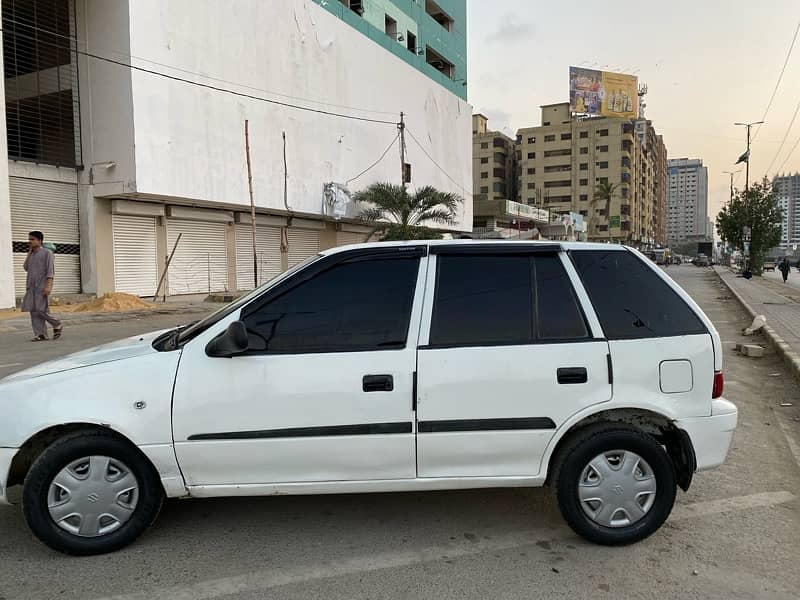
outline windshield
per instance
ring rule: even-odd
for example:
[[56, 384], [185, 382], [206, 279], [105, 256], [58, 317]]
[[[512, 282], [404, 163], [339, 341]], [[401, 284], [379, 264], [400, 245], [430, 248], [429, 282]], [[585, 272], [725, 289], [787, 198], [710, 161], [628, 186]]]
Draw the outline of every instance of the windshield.
[[180, 332], [177, 341], [178, 346], [186, 342], [248, 303], [261, 294], [267, 289], [297, 272], [319, 259], [322, 255], [316, 254], [297, 264], [290, 268], [286, 271], [276, 276], [252, 291], [229, 304], [226, 305], [202, 319], [187, 327]]

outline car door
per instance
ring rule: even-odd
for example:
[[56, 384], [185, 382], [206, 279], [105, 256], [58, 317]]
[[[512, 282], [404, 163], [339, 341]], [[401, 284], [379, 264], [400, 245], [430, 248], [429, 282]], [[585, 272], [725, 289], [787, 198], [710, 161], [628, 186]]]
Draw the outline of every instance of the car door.
[[537, 476], [543, 453], [558, 426], [580, 409], [609, 400], [612, 394], [608, 365], [608, 348], [593, 314], [590, 323], [568, 276], [575, 271], [555, 245], [488, 245], [432, 246], [436, 262], [430, 266], [418, 361], [418, 473], [419, 477]]
[[[417, 340], [425, 276], [425, 246], [347, 251], [324, 257], [250, 303], [214, 328], [185, 345], [175, 385], [173, 414], [175, 449], [183, 473], [189, 486], [257, 484], [295, 482], [415, 478], [415, 442], [412, 403]], [[237, 317], [248, 327], [249, 350], [231, 358], [213, 358], [206, 355], [205, 345]]]

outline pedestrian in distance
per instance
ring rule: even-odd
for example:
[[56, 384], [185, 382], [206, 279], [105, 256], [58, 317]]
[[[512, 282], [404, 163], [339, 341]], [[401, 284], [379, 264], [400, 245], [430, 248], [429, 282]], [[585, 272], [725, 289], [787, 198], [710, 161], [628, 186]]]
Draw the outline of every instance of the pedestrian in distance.
[[783, 257], [778, 267], [782, 274], [783, 282], [786, 283], [791, 268], [787, 257]]
[[49, 313], [49, 297], [52, 291], [54, 278], [54, 256], [52, 252], [43, 246], [44, 234], [39, 231], [30, 231], [29, 236], [29, 251], [24, 263], [23, 267], [27, 273], [26, 289], [21, 308], [23, 312], [29, 312], [34, 335], [33, 341], [43, 341], [48, 339], [47, 332], [47, 322], [53, 327], [53, 340], [58, 339], [62, 336], [63, 325], [59, 319]]

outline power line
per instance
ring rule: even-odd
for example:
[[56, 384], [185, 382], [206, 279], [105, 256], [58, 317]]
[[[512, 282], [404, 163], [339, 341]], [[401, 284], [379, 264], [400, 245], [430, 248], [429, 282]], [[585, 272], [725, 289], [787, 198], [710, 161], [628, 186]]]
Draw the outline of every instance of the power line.
[[[151, 69], [149, 69], [81, 50], [68, 48], [62, 48], [72, 52], [112, 64], [191, 85], [236, 96], [284, 107], [309, 112], [364, 122], [392, 125], [396, 126], [396, 121], [374, 119], [308, 107], [262, 97], [191, 80]], [[40, 44], [47, 43], [39, 39]], [[31, 37], [24, 34], [20, 34], [25, 37]]]
[[791, 149], [789, 153], [786, 157], [783, 162], [777, 170], [776, 173], [780, 173], [785, 165], [796, 149], [800, 143], [800, 136]]
[[765, 171], [765, 174], [769, 174], [771, 168], [775, 162], [787, 139], [794, 123], [800, 110], [800, 101], [798, 101], [795, 111], [784, 136], [779, 147], [776, 152], [772, 160], [769, 165]]
[[[284, 98], [343, 109], [376, 114], [393, 115], [397, 112], [375, 110], [345, 105], [340, 105], [324, 101], [285, 94], [257, 87], [196, 72], [160, 62], [107, 48], [100, 48], [106, 52], [155, 65], [186, 74], [221, 83], [225, 83], [246, 89], [262, 92], [267, 94]], [[53, 31], [9, 18], [5, 18], [4, 22], [11, 23], [67, 40], [73, 41], [77, 44], [83, 44], [87, 49], [89, 44], [76, 36], [60, 34]], [[55, 45], [59, 48], [66, 50], [80, 52], [69, 47]], [[43, 44], [56, 45], [51, 42], [37, 39], [38, 43]], [[11, 35], [26, 35], [12, 30]], [[30, 40], [35, 36], [27, 35]]]
[[467, 190], [444, 170], [433, 158], [425, 149], [419, 141], [414, 135], [412, 131], [406, 127], [406, 130], [411, 138], [433, 164], [453, 183], [466, 195], [469, 194]]
[[345, 181], [345, 185], [348, 185], [352, 181], [357, 179], [376, 166], [383, 160], [391, 148], [392, 148], [399, 137], [399, 131], [388, 147], [383, 152], [378, 160], [361, 172], [355, 176]]
[[[800, 21], [798, 21], [791, 43], [777, 81], [766, 109], [761, 119], [763, 121], [765, 120], [774, 100], [786, 68], [790, 58], [797, 39], [800, 32]], [[753, 136], [753, 142], [760, 131], [761, 125], [759, 125]]]

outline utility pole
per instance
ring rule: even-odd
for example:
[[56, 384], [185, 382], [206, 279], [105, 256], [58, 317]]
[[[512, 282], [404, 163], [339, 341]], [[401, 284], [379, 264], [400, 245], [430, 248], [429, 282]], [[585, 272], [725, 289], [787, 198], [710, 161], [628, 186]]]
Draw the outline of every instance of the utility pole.
[[749, 191], [749, 165], [750, 153], [751, 133], [751, 129], [753, 126], [763, 124], [765, 121], [758, 121], [760, 122], [742, 123], [738, 122], [733, 125], [746, 127], [746, 135], [747, 145], [745, 154], [740, 157], [737, 163], [742, 162], [746, 162], [746, 174], [745, 197], [745, 202], [747, 202], [747, 194]]
[[406, 162], [405, 157], [406, 151], [404, 114], [401, 110], [400, 117], [400, 121], [397, 126], [399, 131], [400, 145], [401, 171], [401, 183], [403, 191], [405, 194], [407, 185], [406, 176]]
[[[749, 165], [750, 155], [751, 129], [753, 126], [763, 124], [764, 120], [759, 122], [743, 123], [738, 122], [733, 125], [746, 127], [746, 136], [747, 144], [746, 151], [738, 160], [736, 164], [744, 161], [746, 165], [746, 180], [744, 200], [745, 213], [747, 225], [743, 227], [743, 244], [749, 244], [751, 231], [752, 231], [750, 220], [749, 207]], [[749, 280], [752, 276], [752, 272], [749, 263], [749, 247], [746, 247], [745, 258], [745, 267], [743, 271], [743, 276]]]
[[725, 171], [722, 173], [729, 174], [730, 178], [730, 201], [732, 201], [734, 196], [734, 192], [733, 181], [735, 175], [741, 172], [741, 171], [732, 172], [730, 171]]
[[256, 232], [256, 216], [254, 202], [252, 175], [249, 140], [249, 120], [245, 119], [245, 134], [246, 156], [248, 176], [249, 198], [250, 202], [251, 222], [252, 245], [253, 251], [253, 265], [254, 289], [258, 287], [258, 274], [257, 255]]

